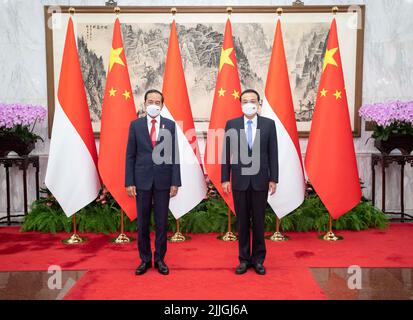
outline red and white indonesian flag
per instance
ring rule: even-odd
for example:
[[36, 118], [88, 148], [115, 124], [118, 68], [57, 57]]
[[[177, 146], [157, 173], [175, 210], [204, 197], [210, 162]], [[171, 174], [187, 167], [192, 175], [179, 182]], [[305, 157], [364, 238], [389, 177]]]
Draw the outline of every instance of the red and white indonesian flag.
[[46, 185], [57, 200], [67, 216], [71, 216], [97, 198], [101, 186], [97, 166], [97, 153], [85, 91], [80, 66], [74, 32], [72, 19], [69, 18], [60, 74], [50, 146], [49, 156], [45, 181]]
[[177, 219], [184, 215], [204, 199], [207, 191], [205, 180], [201, 164], [199, 150], [187, 89], [181, 57], [175, 22], [174, 20], [171, 26], [171, 31], [166, 61], [163, 85], [164, 105], [161, 115], [176, 122], [176, 127], [179, 150], [179, 156], [182, 187], [181, 185], [176, 196], [170, 199], [169, 207], [173, 215]]
[[305, 183], [300, 149], [295, 116], [291, 92], [284, 48], [280, 21], [278, 19], [275, 35], [265, 91], [265, 95], [263, 103], [261, 115], [273, 119], [276, 125], [277, 131], [279, 166], [279, 181], [276, 193], [268, 198], [268, 202], [277, 216], [281, 218], [300, 206], [304, 199], [305, 187]]

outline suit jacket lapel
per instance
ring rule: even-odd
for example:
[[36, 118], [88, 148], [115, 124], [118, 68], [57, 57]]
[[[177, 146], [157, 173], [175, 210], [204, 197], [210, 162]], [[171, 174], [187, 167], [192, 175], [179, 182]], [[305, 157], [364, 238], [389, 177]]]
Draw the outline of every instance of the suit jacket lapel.
[[143, 127], [144, 131], [143, 135], [144, 139], [148, 145], [152, 148], [152, 144], [149, 132], [150, 128], [148, 128], [148, 116], [145, 116], [144, 121], [144, 125]]
[[160, 143], [161, 131], [164, 130], [165, 125], [164, 124], [164, 120], [162, 116], [160, 116], [159, 133], [158, 131], [156, 145]]
[[246, 136], [245, 129], [244, 117], [243, 115], [240, 119], [239, 127], [240, 143], [240, 151], [243, 150], [248, 150], [249, 147], [248, 144]]
[[257, 125], [256, 132], [253, 142], [253, 150], [257, 140], [258, 141], [261, 139], [256, 137], [258, 137], [259, 134], [260, 136], [261, 131], [261, 127], [262, 125], [261, 121], [261, 117], [257, 115]]

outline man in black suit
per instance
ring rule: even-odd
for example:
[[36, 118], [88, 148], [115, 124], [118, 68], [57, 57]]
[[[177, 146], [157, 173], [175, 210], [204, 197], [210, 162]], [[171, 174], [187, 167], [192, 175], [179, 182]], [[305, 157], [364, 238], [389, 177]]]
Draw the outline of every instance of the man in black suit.
[[179, 159], [175, 123], [170, 120], [160, 116], [160, 112], [163, 106], [163, 94], [157, 90], [152, 89], [145, 93], [144, 102], [148, 116], [132, 121], [130, 125], [126, 156], [125, 186], [129, 196], [136, 197], [138, 215], [137, 219], [138, 229], [138, 246], [141, 262], [134, 274], [139, 275], [146, 273], [147, 269], [152, 267], [152, 254], [150, 242], [150, 219], [151, 209], [153, 209], [156, 227], [156, 233], [154, 259], [155, 266], [161, 274], [169, 275], [169, 269], [163, 260], [167, 250], [167, 230], [169, 199], [177, 194], [178, 188], [181, 184]]
[[[244, 116], [227, 121], [222, 155], [221, 180], [224, 192], [230, 193], [232, 188], [236, 217], [237, 215], [239, 238], [239, 265], [236, 269], [236, 274], [244, 274], [251, 265], [260, 276], [265, 274], [264, 262], [266, 254], [264, 234], [264, 222], [268, 193], [274, 194], [278, 181], [278, 154], [276, 128], [273, 120], [258, 115], [260, 96], [255, 90], [249, 89], [242, 92], [240, 98]], [[252, 253], [250, 247], [250, 227], [252, 219]]]

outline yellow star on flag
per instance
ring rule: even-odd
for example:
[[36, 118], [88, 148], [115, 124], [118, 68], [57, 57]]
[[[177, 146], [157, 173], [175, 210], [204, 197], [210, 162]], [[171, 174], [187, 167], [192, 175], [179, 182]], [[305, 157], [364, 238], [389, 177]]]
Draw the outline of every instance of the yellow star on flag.
[[337, 100], [342, 98], [341, 95], [342, 92], [337, 90], [336, 91], [333, 95], [336, 97], [336, 101]]
[[224, 95], [226, 91], [227, 90], [225, 90], [222, 88], [220, 88], [219, 92], [218, 90], [219, 96], [219, 97], [224, 96]]
[[334, 48], [330, 49], [327, 49], [325, 54], [323, 68], [323, 72], [327, 66], [327, 65], [331, 64], [332, 65], [337, 66], [337, 62], [334, 60], [334, 56], [335, 54], [338, 50], [338, 48]]
[[121, 52], [122, 54], [123, 48], [122, 47], [118, 48], [115, 48], [117, 49], [111, 48], [109, 67], [109, 71], [111, 71], [112, 68], [115, 63], [125, 66], [124, 62], [123, 61], [120, 56]]
[[326, 97], [326, 95], [328, 91], [329, 90], [327, 90], [324, 88], [320, 91], [321, 97]]
[[234, 89], [232, 95], [234, 98], [234, 99], [238, 99], [239, 97], [239, 92]]
[[115, 95], [117, 91], [117, 90], [112, 87], [109, 92], [110, 96], [115, 96]]
[[233, 50], [233, 48], [224, 49], [222, 48], [220, 59], [219, 71], [221, 71], [222, 68], [224, 64], [228, 64], [232, 66], [234, 66], [234, 64], [230, 57], [230, 55]]
[[126, 90], [125, 91], [122, 95], [124, 96], [126, 100], [129, 98], [130, 98], [130, 92]]

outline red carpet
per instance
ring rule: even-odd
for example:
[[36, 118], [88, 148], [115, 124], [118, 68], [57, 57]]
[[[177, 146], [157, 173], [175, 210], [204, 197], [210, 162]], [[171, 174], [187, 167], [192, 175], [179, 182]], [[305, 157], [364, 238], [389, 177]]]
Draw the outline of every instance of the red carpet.
[[189, 242], [168, 245], [168, 251], [166, 261], [171, 270], [170, 276], [162, 276], [154, 269], [150, 269], [147, 274], [138, 277], [134, 275], [134, 271], [139, 262], [136, 246], [136, 241], [125, 245], [118, 245], [107, 242], [112, 237], [99, 234], [85, 234], [90, 240], [84, 244], [76, 246], [68, 246], [61, 244], [60, 240], [66, 238], [67, 234], [20, 233], [17, 227], [0, 227], [0, 271], [45, 270], [52, 264], [61, 266], [63, 270], [87, 270], [87, 272], [66, 295], [65, 299], [309, 299], [327, 299], [311, 274], [309, 267], [347, 267], [351, 265], [358, 265], [362, 267], [413, 267], [413, 251], [410, 244], [413, 233], [413, 224], [392, 224], [387, 231], [371, 230], [358, 232], [346, 231], [337, 232], [346, 239], [335, 243], [328, 243], [317, 239], [317, 233], [287, 233], [292, 238], [289, 242], [279, 243], [267, 242], [266, 276], [258, 276], [251, 269], [247, 274], [240, 276], [234, 275], [234, 269], [237, 264], [237, 243], [226, 243], [216, 239], [216, 234], [195, 234]]

